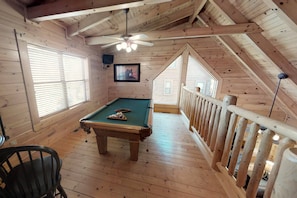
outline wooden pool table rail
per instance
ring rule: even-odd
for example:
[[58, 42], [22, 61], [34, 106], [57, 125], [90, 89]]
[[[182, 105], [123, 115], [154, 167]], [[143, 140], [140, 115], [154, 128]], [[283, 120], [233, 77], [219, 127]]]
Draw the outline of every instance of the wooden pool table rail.
[[107, 154], [107, 137], [113, 137], [125, 139], [129, 139], [130, 149], [130, 159], [134, 161], [138, 160], [139, 145], [139, 141], [143, 141], [144, 139], [152, 134], [152, 111], [151, 104], [148, 106], [149, 110], [147, 119], [146, 126], [141, 126], [124, 124], [120, 123], [126, 121], [121, 121], [117, 123], [99, 122], [89, 120], [91, 117], [101, 110], [116, 100], [113, 101], [95, 111], [95, 112], [89, 114], [81, 119], [80, 120], [80, 125], [82, 129], [88, 133], [90, 133], [92, 128], [96, 135], [97, 144], [98, 148], [100, 154]]

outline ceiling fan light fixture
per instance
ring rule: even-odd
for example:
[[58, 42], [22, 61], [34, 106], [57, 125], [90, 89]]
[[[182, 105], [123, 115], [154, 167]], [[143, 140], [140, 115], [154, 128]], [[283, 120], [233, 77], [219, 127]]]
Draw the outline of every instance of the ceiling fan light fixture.
[[132, 49], [135, 50], [137, 49], [138, 45], [136, 43], [132, 43], [131, 46]]
[[122, 48], [122, 44], [121, 43], [116, 45], [116, 48], [119, 52]]
[[126, 49], [126, 52], [129, 53], [132, 51], [131, 47], [129, 45]]
[[126, 49], [128, 47], [128, 43], [125, 41], [121, 43], [122, 49]]

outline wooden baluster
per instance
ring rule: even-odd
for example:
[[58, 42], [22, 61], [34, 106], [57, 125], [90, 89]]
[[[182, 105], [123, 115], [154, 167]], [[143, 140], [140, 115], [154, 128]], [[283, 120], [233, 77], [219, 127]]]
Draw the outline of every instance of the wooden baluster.
[[243, 151], [242, 158], [240, 163], [239, 170], [237, 176], [237, 180], [236, 182], [237, 186], [242, 187], [245, 185], [247, 177], [247, 175], [249, 164], [251, 160], [256, 143], [258, 134], [259, 126], [259, 125], [254, 122], [251, 125], [250, 129], [245, 146]]
[[204, 119], [204, 113], [205, 103], [205, 99], [201, 98], [201, 104], [199, 118], [199, 126], [198, 130], [201, 137], [203, 138], [203, 134], [202, 127]]
[[281, 163], [277, 177], [274, 184], [273, 190], [271, 194], [271, 198], [285, 198], [290, 197], [288, 198], [296, 197], [297, 193], [297, 187], [296, 189], [297, 183], [297, 179], [296, 181], [297, 175], [297, 148], [292, 147], [294, 148], [287, 148], [284, 152], [282, 158]]
[[194, 124], [195, 115], [196, 109], [196, 98], [197, 98], [196, 94], [192, 93], [191, 98], [191, 111], [189, 119], [189, 130], [192, 131], [192, 127]]
[[195, 99], [195, 110], [193, 111], [195, 111], [193, 123], [194, 128], [198, 131], [198, 126], [199, 112], [199, 98], [198, 95]]
[[285, 138], [280, 140], [276, 154], [276, 158], [275, 158], [273, 167], [269, 176], [269, 181], [268, 179], [267, 185], [265, 189], [264, 198], [270, 198], [271, 196], [272, 191], [277, 175], [279, 171], [280, 166], [283, 154], [286, 149], [294, 146], [295, 142], [292, 140], [288, 138]]
[[213, 128], [212, 135], [211, 139], [210, 146], [211, 151], [214, 151], [217, 139], [217, 136], [219, 123], [221, 111], [221, 107], [219, 106], [217, 106], [215, 117]]
[[235, 135], [235, 140], [233, 146], [230, 163], [228, 167], [229, 169], [229, 175], [234, 175], [234, 171], [235, 171], [238, 160], [238, 157], [242, 147], [243, 139], [247, 124], [247, 119], [241, 117], [239, 121], [238, 127], [237, 127]]
[[212, 102], [208, 101], [208, 103], [206, 113], [204, 125], [203, 129], [204, 133], [204, 139], [206, 143], [208, 140], [208, 135], [209, 131], [208, 130], [209, 126], [210, 116], [212, 106]]
[[200, 126], [200, 122], [201, 118], [200, 119], [201, 115], [202, 102], [202, 98], [198, 96], [198, 102], [197, 100], [198, 104], [197, 108], [198, 106], [197, 110], [196, 115], [197, 113], [196, 121], [197, 127], [196, 128], [199, 134], [202, 132], [200, 131], [199, 130]]
[[231, 149], [234, 136], [236, 124], [237, 116], [238, 118], [237, 114], [233, 113], [232, 113], [230, 118], [229, 127], [228, 125], [228, 130], [225, 142], [224, 149], [221, 161], [221, 163], [223, 166], [227, 166], [229, 159], [230, 155], [230, 151]]
[[226, 138], [227, 129], [231, 113], [229, 112], [227, 108], [229, 105], [233, 105], [236, 104], [237, 98], [234, 96], [229, 96], [229, 95], [224, 97], [222, 105], [222, 110], [221, 112], [217, 135], [215, 149], [212, 164], [212, 168], [216, 170], [218, 170], [216, 163], [220, 161], [221, 159], [224, 147], [225, 138]]
[[210, 146], [210, 144], [212, 137], [213, 133], [211, 132], [213, 132], [213, 128], [215, 116], [216, 109], [217, 105], [213, 104], [212, 103], [211, 112], [211, 113], [209, 121], [208, 130], [207, 145]]
[[204, 127], [205, 125], [206, 119], [206, 115], [208, 104], [208, 102], [205, 98], [203, 101], [203, 106], [201, 120], [202, 118], [201, 123], [200, 129], [201, 131], [201, 135], [202, 133], [201, 137], [204, 139], [206, 138], [205, 135], [206, 137], [206, 132]]
[[272, 138], [274, 134], [274, 132], [273, 132], [268, 129], [266, 129], [263, 134], [261, 142], [259, 148], [254, 165], [253, 171], [251, 176], [249, 184], [247, 188], [246, 193], [247, 198], [252, 198], [256, 197], [257, 192], [260, 181], [262, 177], [263, 173], [266, 163], [266, 161], [269, 155], [272, 144]]

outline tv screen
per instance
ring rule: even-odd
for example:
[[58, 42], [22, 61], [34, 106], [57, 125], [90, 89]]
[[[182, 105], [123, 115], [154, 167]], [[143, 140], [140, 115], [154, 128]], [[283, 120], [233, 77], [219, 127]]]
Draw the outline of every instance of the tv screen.
[[103, 54], [102, 59], [103, 64], [113, 64], [114, 56], [112, 55], [107, 54]]

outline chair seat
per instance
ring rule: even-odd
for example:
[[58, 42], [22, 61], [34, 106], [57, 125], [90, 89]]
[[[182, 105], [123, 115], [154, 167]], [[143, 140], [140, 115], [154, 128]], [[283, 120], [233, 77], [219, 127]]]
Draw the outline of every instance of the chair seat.
[[50, 156], [48, 156], [42, 159], [36, 159], [30, 162], [26, 162], [15, 167], [11, 171], [7, 176], [6, 181], [6, 185], [4, 189], [8, 194], [12, 195], [12, 193], [16, 197], [27, 197], [29, 198], [40, 197], [40, 195], [45, 195], [51, 191], [54, 191], [60, 182], [61, 178], [60, 174], [58, 180], [56, 180], [54, 175], [56, 175], [57, 165], [55, 160]]

